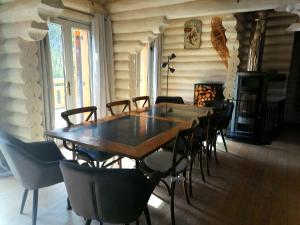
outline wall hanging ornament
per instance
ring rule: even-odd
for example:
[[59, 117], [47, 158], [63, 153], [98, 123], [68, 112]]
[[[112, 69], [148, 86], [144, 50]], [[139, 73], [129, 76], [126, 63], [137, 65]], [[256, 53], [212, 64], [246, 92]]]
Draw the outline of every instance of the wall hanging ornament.
[[225, 35], [225, 33], [226, 29], [223, 27], [222, 20], [220, 17], [213, 17], [211, 23], [212, 28], [211, 33], [211, 41], [213, 46], [218, 53], [219, 55], [228, 70], [228, 63], [229, 53], [226, 45], [227, 39]]
[[187, 49], [199, 49], [201, 44], [201, 38], [202, 22], [199, 20], [190, 20], [184, 23], [184, 48]]

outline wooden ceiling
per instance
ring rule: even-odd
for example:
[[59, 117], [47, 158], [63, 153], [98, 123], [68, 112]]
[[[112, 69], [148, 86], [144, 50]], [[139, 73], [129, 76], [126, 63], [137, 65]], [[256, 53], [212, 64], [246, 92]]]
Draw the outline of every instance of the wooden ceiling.
[[236, 0], [96, 0], [102, 2], [109, 13], [113, 21], [117, 21], [132, 20], [163, 16], [167, 19], [176, 19], [200, 16], [244, 12], [262, 10], [273, 9], [288, 3], [296, 3], [300, 0], [284, 0], [286, 1], [278, 0], [239, 0], [239, 2]]
[[[110, 14], [113, 21], [133, 20], [154, 17], [164, 17], [167, 19], [177, 19], [202, 16], [233, 13], [272, 9], [277, 8], [277, 7], [292, 3], [299, 3], [299, 0], [231, 0], [62, 0], [62, 1], [66, 7], [89, 12], [93, 14], [93, 10], [90, 10], [92, 5], [95, 7], [95, 11]], [[2, 4], [19, 1], [23, 0], [0, 0], [0, 4]], [[43, 2], [49, 2], [57, 0], [40, 0]]]

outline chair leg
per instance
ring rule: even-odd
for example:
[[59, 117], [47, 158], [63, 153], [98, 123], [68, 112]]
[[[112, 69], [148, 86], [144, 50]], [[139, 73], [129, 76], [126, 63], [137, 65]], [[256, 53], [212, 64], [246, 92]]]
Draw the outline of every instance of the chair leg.
[[212, 152], [213, 144], [213, 140], [210, 140], [209, 143], [209, 157], [211, 160], [212, 156]]
[[220, 164], [219, 163], [217, 156], [216, 146], [217, 136], [216, 136], [213, 141], [214, 155], [216, 163], [216, 164]]
[[90, 225], [91, 224], [91, 220], [89, 219], [87, 219], [85, 223], [85, 225]]
[[103, 222], [99, 220], [99, 224], [102, 225], [103, 225]]
[[189, 180], [188, 178], [189, 182], [189, 193], [191, 198], [192, 196], [192, 174], [194, 159], [196, 156], [195, 154], [194, 157], [193, 155], [190, 162], [189, 175]]
[[72, 210], [72, 207], [70, 202], [68, 197], [67, 200], [67, 210]]
[[174, 200], [175, 190], [176, 182], [172, 182], [171, 185], [171, 201], [170, 205], [171, 211], [171, 224], [174, 225], [175, 225], [175, 220], [174, 205]]
[[25, 189], [23, 195], [22, 201], [21, 205], [20, 214], [23, 214], [23, 212], [26, 200], [27, 199], [28, 189]]
[[139, 219], [136, 220], [136, 225], [139, 225]]
[[167, 190], [169, 197], [171, 194], [171, 192], [170, 188], [168, 184], [165, 180], [161, 179], [160, 181], [164, 184]]
[[202, 154], [202, 150], [203, 146], [201, 146], [199, 154], [200, 159], [199, 157], [200, 165], [200, 169], [203, 183], [204, 182], [205, 182], [204, 170], [203, 169]]
[[191, 204], [190, 201], [188, 193], [187, 184], [187, 173], [186, 168], [183, 172], [184, 181], [183, 184], [184, 191], [187, 203], [190, 205]]
[[35, 191], [34, 189], [33, 197], [33, 201], [32, 216], [32, 225], [36, 225], [37, 216], [38, 200], [38, 189], [36, 189]]
[[147, 224], [147, 225], [151, 225], [151, 220], [149, 210], [147, 206], [146, 207], [144, 211], [145, 216]]
[[226, 142], [224, 136], [223, 131], [224, 130], [220, 129], [220, 132], [223, 142], [226, 152], [228, 152]]
[[207, 141], [206, 146], [206, 159], [207, 173], [208, 177], [210, 175], [209, 166], [209, 144]]

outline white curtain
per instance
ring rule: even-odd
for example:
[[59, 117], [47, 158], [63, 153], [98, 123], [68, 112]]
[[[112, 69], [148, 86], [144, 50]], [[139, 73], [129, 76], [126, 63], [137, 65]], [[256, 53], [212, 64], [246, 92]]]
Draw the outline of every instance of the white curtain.
[[113, 94], [114, 88], [114, 82], [113, 46], [111, 20], [102, 15], [96, 14], [92, 21], [92, 57], [93, 79], [93, 101], [98, 109], [98, 113], [99, 117], [103, 117], [107, 115], [106, 103], [110, 101], [114, 98]]
[[159, 35], [155, 40], [154, 44], [154, 48], [153, 73], [153, 99], [154, 101], [161, 92], [161, 72], [162, 54], [162, 50], [163, 36], [164, 35], [160, 34]]
[[53, 82], [52, 77], [52, 68], [51, 64], [50, 47], [49, 36], [47, 35], [43, 40], [39, 42], [39, 55], [38, 53], [39, 59], [39, 69], [41, 77], [41, 84], [43, 92], [43, 94], [42, 98], [44, 105], [44, 115], [43, 113], [44, 126], [45, 130], [50, 130], [54, 128], [55, 118], [54, 94]]

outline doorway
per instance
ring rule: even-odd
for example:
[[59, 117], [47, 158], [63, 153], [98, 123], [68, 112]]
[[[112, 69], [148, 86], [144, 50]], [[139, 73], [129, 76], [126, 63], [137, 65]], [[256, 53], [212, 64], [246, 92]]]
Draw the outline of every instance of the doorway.
[[[49, 32], [50, 52], [52, 65], [52, 76], [54, 92], [55, 122], [55, 128], [65, 127], [65, 122], [61, 117], [61, 113], [67, 109], [82, 107], [91, 105], [91, 70], [90, 61], [91, 51], [90, 42], [91, 44], [90, 26], [64, 20], [57, 20], [49, 24]], [[80, 120], [83, 118], [74, 118], [74, 120]]]

